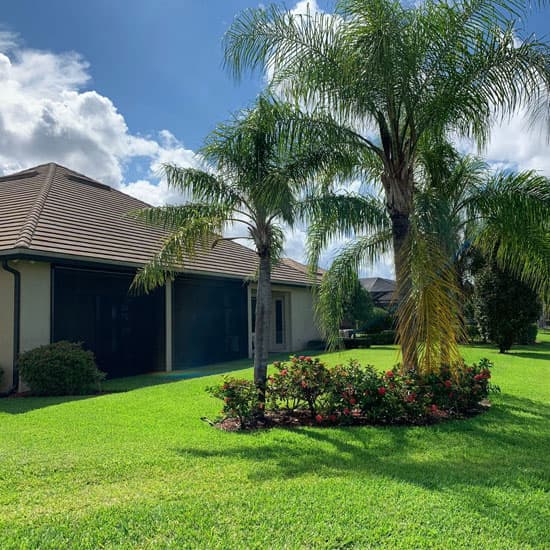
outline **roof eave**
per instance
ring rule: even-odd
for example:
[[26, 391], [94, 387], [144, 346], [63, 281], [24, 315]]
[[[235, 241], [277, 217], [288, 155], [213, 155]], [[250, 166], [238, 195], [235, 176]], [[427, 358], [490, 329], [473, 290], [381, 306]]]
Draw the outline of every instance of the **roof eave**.
[[[141, 263], [106, 259], [67, 254], [51, 253], [25, 248], [13, 248], [15, 249], [0, 250], [0, 258], [10, 260], [19, 260], [40, 261], [53, 263], [60, 262], [84, 264], [90, 266], [110, 266], [131, 269], [138, 269], [144, 265]], [[218, 278], [242, 280], [248, 283], [253, 283], [254, 279], [250, 276], [242, 276], [234, 274], [213, 272], [188, 269], [183, 269], [177, 272], [183, 275], [194, 275], [207, 276]], [[301, 287], [306, 288], [310, 288], [314, 285], [283, 279], [272, 279], [272, 284]]]

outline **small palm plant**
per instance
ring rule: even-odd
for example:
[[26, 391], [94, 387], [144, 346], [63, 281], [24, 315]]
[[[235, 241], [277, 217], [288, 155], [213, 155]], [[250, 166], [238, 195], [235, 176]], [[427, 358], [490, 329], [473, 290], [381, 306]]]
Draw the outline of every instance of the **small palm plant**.
[[241, 112], [230, 122], [219, 125], [209, 136], [200, 152], [207, 166], [204, 170], [165, 165], [164, 169], [169, 186], [188, 196], [189, 202], [175, 206], [165, 206], [140, 210], [134, 215], [149, 224], [163, 227], [170, 232], [159, 252], [135, 276], [134, 287], [147, 291], [163, 284], [185, 265], [186, 260], [206, 248], [215, 246], [220, 240], [238, 238], [223, 236], [230, 226], [241, 226], [244, 230], [240, 237], [251, 241], [258, 258], [255, 329], [254, 376], [262, 400], [265, 391], [270, 333], [271, 303], [271, 268], [279, 261], [284, 242], [284, 229], [293, 226], [306, 209], [301, 202], [305, 195], [304, 189], [312, 174], [323, 167], [324, 153], [320, 148], [303, 146], [298, 150], [279, 122], [287, 117], [290, 107], [261, 96], [253, 108]]

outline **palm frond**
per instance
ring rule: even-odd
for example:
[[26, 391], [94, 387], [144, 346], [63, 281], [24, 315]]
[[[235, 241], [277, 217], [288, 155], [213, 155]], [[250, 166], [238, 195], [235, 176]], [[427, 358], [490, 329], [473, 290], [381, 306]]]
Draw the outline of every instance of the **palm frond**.
[[202, 250], [209, 248], [212, 244], [216, 234], [221, 234], [227, 221], [227, 208], [210, 205], [189, 203], [178, 207], [167, 207], [151, 208], [133, 212], [132, 216], [147, 223], [169, 229], [170, 233], [163, 241], [160, 249], [143, 268], [139, 269], [132, 283], [132, 290], [148, 293], [157, 287], [163, 285], [166, 281], [174, 278], [176, 273], [185, 267], [186, 262]]
[[389, 232], [391, 225], [384, 203], [375, 197], [364, 196], [355, 194], [342, 194], [324, 193], [307, 197], [299, 206], [301, 217], [309, 221], [307, 236], [307, 249], [308, 263], [312, 272], [316, 274], [320, 254], [332, 240], [339, 238], [347, 238]]
[[461, 296], [454, 264], [442, 248], [439, 236], [426, 235], [414, 228], [403, 250], [402, 269], [398, 291], [399, 299], [397, 329], [397, 337], [404, 353], [403, 360], [405, 367], [415, 367], [423, 374], [438, 372], [442, 365], [455, 369], [463, 364], [458, 344], [463, 334], [463, 324], [461, 320]]
[[498, 172], [485, 185], [475, 190], [467, 202], [470, 218], [482, 219], [482, 223], [475, 224], [475, 232], [470, 236], [474, 244], [488, 256], [494, 258], [500, 267], [509, 271], [540, 293], [543, 298], [550, 296], [550, 180], [532, 171], [517, 173]]
[[371, 237], [359, 237], [342, 248], [338, 253], [330, 268], [324, 275], [318, 290], [315, 309], [316, 320], [329, 347], [333, 349], [340, 344], [339, 330], [345, 315], [344, 306], [347, 299], [354, 289], [357, 281], [357, 275], [361, 268], [372, 265], [391, 249], [391, 231], [385, 231]]
[[237, 206], [242, 202], [242, 198], [234, 187], [227, 181], [209, 172], [193, 168], [182, 168], [173, 164], [165, 164], [163, 168], [169, 186], [185, 194], [189, 194], [194, 201], [209, 203], [223, 204]]

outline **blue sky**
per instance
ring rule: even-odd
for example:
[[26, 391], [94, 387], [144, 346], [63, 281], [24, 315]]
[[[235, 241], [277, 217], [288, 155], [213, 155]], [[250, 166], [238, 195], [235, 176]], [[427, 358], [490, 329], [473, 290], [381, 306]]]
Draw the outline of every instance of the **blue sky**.
[[[155, 176], [161, 162], [170, 161], [193, 165], [194, 153], [210, 130], [234, 111], [249, 104], [262, 88], [261, 74], [237, 84], [223, 67], [222, 36], [240, 10], [259, 6], [259, 1], [231, 0], [3, 0], [0, 17], [0, 171], [4, 173], [51, 160], [60, 162], [155, 203], [175, 199]], [[526, 134], [519, 119], [498, 130], [487, 154], [494, 163], [538, 169], [550, 173], [550, 151], [545, 140], [535, 139]], [[550, 8], [545, 8], [527, 22], [526, 31], [548, 38]], [[298, 234], [289, 247], [289, 254], [300, 258], [303, 235]], [[318, 9], [329, 10], [334, 3], [328, 0], [312, 0]], [[303, 8], [307, 0], [292, 0], [285, 4], [289, 9]]]
[[236, 83], [223, 67], [222, 37], [235, 15], [244, 9], [258, 6], [258, 1], [205, 0], [95, 0], [91, 2], [80, 0], [51, 0], [47, 2], [32, 0], [6, 0], [3, 4], [0, 20], [6, 28], [19, 34], [26, 47], [58, 53], [75, 50], [90, 63], [91, 80], [88, 85], [111, 99], [123, 115], [132, 132], [148, 134], [166, 127], [187, 145], [195, 150], [214, 125], [251, 101], [261, 89], [261, 79], [257, 77]]

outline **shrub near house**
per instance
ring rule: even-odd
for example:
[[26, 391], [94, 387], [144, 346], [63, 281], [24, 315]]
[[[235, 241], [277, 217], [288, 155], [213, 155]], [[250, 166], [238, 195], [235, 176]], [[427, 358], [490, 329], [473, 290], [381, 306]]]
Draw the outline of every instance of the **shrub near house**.
[[226, 378], [221, 385], [207, 389], [212, 395], [224, 401], [222, 428], [226, 420], [238, 419], [242, 428], [273, 424], [310, 424], [325, 425], [348, 424], [424, 424], [445, 418], [465, 416], [480, 411], [480, 403], [489, 394], [492, 363], [485, 358], [469, 367], [452, 371], [444, 367], [437, 373], [421, 376], [414, 370], [403, 370], [398, 366], [381, 374], [371, 366], [363, 366], [353, 359], [347, 364], [329, 368], [318, 358], [292, 356], [289, 362], [274, 362], [275, 371], [268, 379], [265, 417], [259, 413], [263, 408], [250, 381]]
[[31, 392], [36, 395], [83, 395], [97, 392], [100, 388], [100, 382], [105, 378], [105, 374], [97, 369], [93, 352], [82, 349], [82, 345], [65, 341], [61, 341], [52, 344], [39, 347], [21, 354], [18, 362], [21, 377], [30, 388]]

